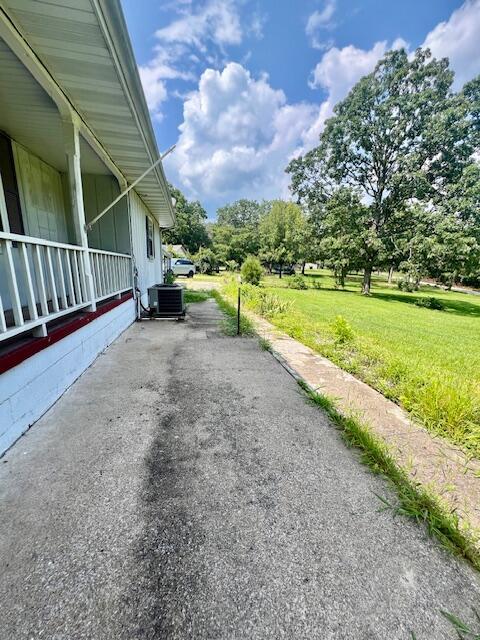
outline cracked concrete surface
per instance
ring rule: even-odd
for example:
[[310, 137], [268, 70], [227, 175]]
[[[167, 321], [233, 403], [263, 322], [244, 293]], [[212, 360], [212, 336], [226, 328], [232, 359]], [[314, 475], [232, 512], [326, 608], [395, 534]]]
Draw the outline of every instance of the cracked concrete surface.
[[131, 326], [0, 462], [0, 637], [7, 639], [46, 638], [50, 639], [231, 638], [267, 639], [294, 638], [394, 640], [432, 640], [457, 637], [439, 610], [446, 609], [468, 622], [480, 600], [480, 577], [466, 563], [451, 556], [414, 523], [381, 510], [378, 495], [389, 493], [384, 483], [365, 469], [319, 410], [307, 404], [292, 377], [253, 339], [223, 337], [217, 330], [219, 313], [213, 301], [192, 305], [187, 322], [147, 322]]

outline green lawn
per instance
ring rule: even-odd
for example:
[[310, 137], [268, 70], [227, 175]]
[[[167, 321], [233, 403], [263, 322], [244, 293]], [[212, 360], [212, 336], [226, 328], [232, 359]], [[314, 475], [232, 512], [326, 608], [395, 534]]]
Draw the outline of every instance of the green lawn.
[[[376, 277], [370, 298], [360, 295], [360, 276], [349, 279], [345, 290], [335, 290], [332, 278], [325, 272], [310, 273], [305, 277], [310, 287], [316, 279], [321, 285], [321, 289], [296, 290], [287, 288], [288, 279], [264, 278], [263, 290], [290, 304], [287, 312], [270, 315], [270, 320], [277, 326], [364, 380], [403, 406], [424, 423], [427, 428], [448, 438], [480, 458], [480, 297], [425, 287], [416, 293], [404, 293], [394, 286], [388, 286], [383, 277]], [[414, 304], [417, 299], [431, 296], [440, 299], [446, 307], [442, 311], [420, 308]], [[354, 336], [345, 338], [334, 325], [336, 316], [342, 316], [352, 328]], [[252, 298], [249, 305], [259, 307]]]

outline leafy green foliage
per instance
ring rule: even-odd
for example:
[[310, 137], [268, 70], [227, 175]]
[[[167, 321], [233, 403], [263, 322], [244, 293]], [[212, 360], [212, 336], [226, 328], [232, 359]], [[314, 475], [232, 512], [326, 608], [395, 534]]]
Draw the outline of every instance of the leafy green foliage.
[[299, 274], [296, 274], [288, 278], [288, 282], [287, 286], [290, 288], [300, 290], [304, 290], [308, 288], [308, 286], [305, 277]]
[[[291, 311], [292, 306], [291, 302], [283, 300], [273, 292], [263, 290], [261, 287], [249, 284], [242, 284], [241, 291], [242, 304], [248, 309], [254, 311], [260, 315], [267, 317], [279, 316], [287, 314]], [[238, 289], [238, 285], [232, 280], [222, 289], [229, 300], [235, 301]]]
[[175, 275], [172, 269], [168, 269], [165, 273], [164, 278], [164, 283], [168, 285], [170, 285], [174, 283], [175, 279]]
[[397, 286], [401, 291], [408, 292], [412, 292], [416, 291], [420, 288], [419, 287], [418, 283], [412, 281], [408, 278], [402, 278], [397, 281]]
[[333, 333], [335, 337], [336, 342], [342, 344], [347, 343], [352, 341], [354, 337], [354, 332], [351, 326], [346, 319], [342, 315], [337, 315], [331, 324], [331, 328]]
[[[414, 200], [431, 204], [436, 211], [462, 177], [472, 178], [472, 154], [479, 142], [479, 80], [474, 81], [458, 94], [450, 93], [453, 76], [446, 59], [433, 60], [428, 50], [418, 49], [412, 59], [402, 49], [388, 52], [372, 72], [357, 83], [346, 98], [335, 106], [334, 115], [326, 124], [318, 147], [291, 162], [287, 169], [292, 178], [292, 190], [308, 210], [323, 246], [323, 254], [330, 258], [330, 265], [341, 278], [354, 266], [364, 270], [363, 293], [370, 293], [372, 272], [375, 266], [409, 261], [409, 267], [424, 266], [425, 262], [414, 260], [415, 244], [420, 244], [417, 223], [425, 225], [409, 204]], [[464, 237], [465, 225], [457, 218], [438, 217], [435, 230], [441, 240], [430, 251], [429, 265], [436, 264], [439, 271], [454, 275], [474, 253], [473, 243]], [[460, 239], [463, 243], [459, 254], [452, 249]], [[471, 179], [471, 196], [475, 190], [475, 180]], [[460, 198], [463, 190], [457, 190], [456, 197]]]
[[183, 244], [188, 250], [192, 254], [196, 252], [203, 246], [209, 246], [210, 240], [205, 225], [207, 214], [201, 205], [198, 201], [189, 202], [179, 189], [170, 185], [170, 194], [176, 201], [176, 225], [171, 229], [167, 229], [162, 232], [163, 240], [166, 244]]
[[217, 210], [217, 224], [220, 226], [230, 226], [235, 228], [258, 227], [261, 218], [269, 208], [269, 203], [264, 201], [260, 204], [254, 200], [242, 199], [230, 204], [225, 205]]
[[238, 269], [239, 265], [238, 264], [235, 260], [227, 260], [225, 264], [227, 270], [233, 273], [234, 272]]
[[443, 302], [437, 298], [433, 297], [425, 297], [423, 298], [419, 298], [415, 301], [415, 305], [417, 306], [435, 310], [444, 310], [445, 306]]
[[193, 260], [199, 269], [200, 273], [207, 274], [211, 274], [216, 269], [217, 265], [217, 259], [215, 254], [211, 248], [202, 248], [193, 256]]
[[249, 284], [255, 285], [259, 284], [263, 274], [263, 269], [260, 262], [257, 258], [253, 256], [249, 256], [242, 265], [241, 270], [242, 281]]
[[271, 211], [262, 218], [259, 229], [261, 241], [260, 256], [270, 267], [274, 264], [283, 265], [296, 262], [302, 254], [302, 243], [304, 239], [305, 225], [305, 218], [300, 207], [294, 203], [277, 200], [272, 203]]

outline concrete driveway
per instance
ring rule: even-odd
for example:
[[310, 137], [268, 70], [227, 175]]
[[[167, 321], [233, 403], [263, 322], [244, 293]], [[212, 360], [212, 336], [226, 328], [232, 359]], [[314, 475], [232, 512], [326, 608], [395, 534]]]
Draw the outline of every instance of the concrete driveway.
[[252, 339], [223, 337], [218, 331], [218, 312], [214, 301], [192, 305], [187, 323], [157, 321], [134, 325], [110, 347], [64, 396], [0, 461], [0, 638], [13, 640], [45, 638], [49, 640], [171, 638], [280, 639], [433, 640], [458, 637], [440, 612], [442, 608], [469, 622], [480, 600], [479, 576], [465, 563], [446, 553], [413, 522], [382, 511], [376, 494], [389, 495], [384, 483], [365, 469], [319, 410], [307, 404], [294, 380]]

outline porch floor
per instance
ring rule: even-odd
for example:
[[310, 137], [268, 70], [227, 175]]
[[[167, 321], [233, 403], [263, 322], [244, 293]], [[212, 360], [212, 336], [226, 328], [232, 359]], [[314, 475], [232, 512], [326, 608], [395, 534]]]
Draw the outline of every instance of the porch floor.
[[307, 404], [292, 377], [253, 339], [224, 337], [218, 330], [219, 313], [213, 301], [190, 306], [186, 323], [154, 321], [133, 325], [98, 359], [42, 419], [0, 460], [0, 627], [4, 638], [136, 639], [141, 638], [280, 638], [425, 639], [458, 637], [439, 611], [444, 609], [469, 622], [480, 599], [480, 578], [467, 564], [449, 555], [416, 524], [381, 510], [378, 495], [389, 496], [384, 481], [370, 474], [318, 409]]

